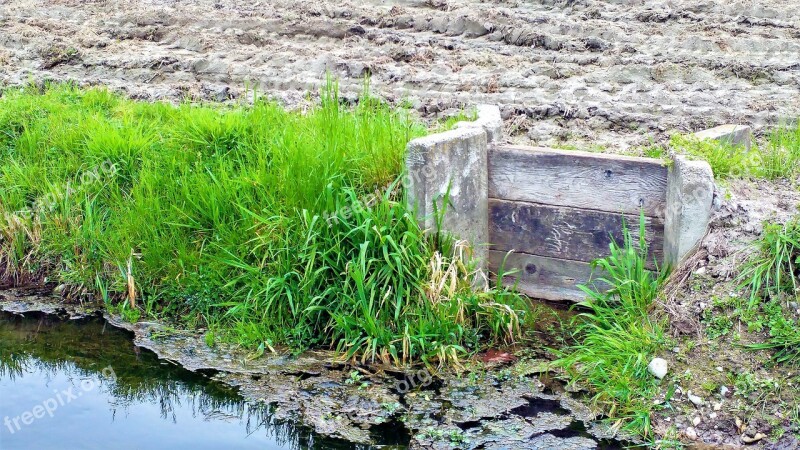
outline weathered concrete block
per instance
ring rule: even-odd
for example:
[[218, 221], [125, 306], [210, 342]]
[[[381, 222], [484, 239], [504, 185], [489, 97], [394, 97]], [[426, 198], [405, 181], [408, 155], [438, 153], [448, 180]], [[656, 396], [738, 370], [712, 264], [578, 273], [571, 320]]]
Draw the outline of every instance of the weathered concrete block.
[[690, 160], [682, 156], [676, 156], [668, 174], [664, 245], [665, 262], [674, 267], [678, 265], [689, 255], [696, 250], [700, 242], [706, 233], [711, 213], [714, 189], [714, 181], [712, 169], [707, 162]]
[[481, 128], [487, 133], [487, 143], [498, 143], [502, 139], [503, 131], [503, 123], [499, 107], [495, 105], [477, 105], [477, 121], [468, 121], [458, 122], [455, 127], [458, 128]]
[[752, 145], [752, 131], [750, 127], [742, 125], [726, 124], [695, 133], [691, 136], [699, 140], [714, 140], [734, 146], [743, 146], [748, 152]]
[[435, 229], [435, 211], [441, 212], [445, 202], [445, 195], [450, 193], [442, 225], [443, 230], [453, 234], [459, 238], [468, 240], [472, 244], [473, 256], [484, 266], [487, 254], [488, 222], [487, 134], [482, 127], [465, 127], [413, 140], [408, 145], [406, 184], [410, 206], [415, 207], [421, 224], [426, 229]]

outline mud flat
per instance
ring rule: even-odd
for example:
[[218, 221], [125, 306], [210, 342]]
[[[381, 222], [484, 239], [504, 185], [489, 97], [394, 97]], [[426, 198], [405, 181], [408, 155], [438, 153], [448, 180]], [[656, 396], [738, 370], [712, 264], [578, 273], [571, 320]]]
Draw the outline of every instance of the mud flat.
[[800, 114], [800, 11], [777, 0], [716, 2], [710, 1], [545, 1], [408, 0], [386, 1], [286, 1], [253, 2], [226, 0], [186, 2], [113, 0], [104, 2], [13, 0], [0, 4], [0, 83], [13, 84], [49, 79], [108, 85], [140, 98], [235, 100], [253, 86], [291, 105], [302, 105], [307, 91], [315, 91], [327, 71], [341, 78], [345, 93], [360, 91], [363, 77], [370, 74], [375, 91], [391, 101], [409, 100], [422, 114], [432, 117], [475, 102], [500, 104], [508, 131], [518, 140], [549, 144], [567, 141], [618, 148], [662, 138], [671, 130], [692, 131], [723, 123], [747, 123], [759, 128]]

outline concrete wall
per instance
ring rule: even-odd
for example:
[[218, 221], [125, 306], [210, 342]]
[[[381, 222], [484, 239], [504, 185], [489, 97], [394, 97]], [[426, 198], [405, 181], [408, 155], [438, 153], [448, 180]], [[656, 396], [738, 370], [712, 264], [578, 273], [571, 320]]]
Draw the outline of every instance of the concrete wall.
[[487, 132], [481, 127], [464, 127], [410, 141], [406, 162], [407, 173], [405, 181], [409, 200], [416, 211], [422, 228], [432, 231], [436, 229], [437, 214], [443, 213], [442, 229], [460, 238], [468, 240], [472, 245], [473, 256], [485, 267], [488, 233], [488, 224], [486, 220], [488, 208], [487, 181]]
[[710, 214], [714, 185], [710, 167], [704, 162], [677, 157], [672, 161], [502, 144], [502, 122], [497, 107], [480, 106], [477, 121], [459, 123], [454, 130], [414, 140], [408, 146], [406, 186], [423, 228], [435, 229], [435, 211], [441, 211], [448, 188], [450, 201], [443, 222], [443, 229], [471, 242], [478, 262], [492, 274], [514, 272], [502, 277], [505, 283], [516, 284], [520, 291], [530, 296], [543, 299], [581, 301], [586, 295], [576, 286], [588, 283], [592, 275], [591, 261], [609, 254], [611, 240], [621, 242], [625, 225], [637, 236], [640, 212], [645, 216], [647, 240], [652, 267], [665, 264], [676, 265], [694, 251], [705, 234]]
[[693, 133], [692, 138], [700, 140], [715, 140], [722, 143], [736, 147], [742, 147], [748, 152], [751, 148], [753, 140], [751, 127], [747, 126], [732, 124], [727, 124]]

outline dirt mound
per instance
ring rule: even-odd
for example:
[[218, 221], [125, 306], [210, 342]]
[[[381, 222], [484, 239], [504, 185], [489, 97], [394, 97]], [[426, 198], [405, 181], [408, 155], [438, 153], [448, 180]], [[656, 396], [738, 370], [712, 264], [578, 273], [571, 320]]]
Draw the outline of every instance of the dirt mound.
[[642, 144], [673, 129], [690, 131], [725, 122], [745, 122], [760, 126], [800, 114], [800, 13], [777, 0], [719, 2], [707, 1], [513, 1], [480, 2], [476, 0], [318, 1], [286, 1], [255, 2], [230, 0], [177, 2], [163, 0], [57, 1], [13, 0], [0, 4], [0, 81], [9, 85], [47, 79], [106, 84], [143, 98], [232, 100], [244, 95], [253, 86], [292, 105], [302, 104], [307, 91], [315, 91], [328, 71], [341, 78], [344, 91], [352, 96], [362, 88], [362, 77], [370, 74], [374, 89], [388, 100], [409, 100], [422, 114], [434, 116], [475, 102], [499, 103], [509, 128], [521, 139], [550, 144], [560, 141], [585, 141], [613, 148]]

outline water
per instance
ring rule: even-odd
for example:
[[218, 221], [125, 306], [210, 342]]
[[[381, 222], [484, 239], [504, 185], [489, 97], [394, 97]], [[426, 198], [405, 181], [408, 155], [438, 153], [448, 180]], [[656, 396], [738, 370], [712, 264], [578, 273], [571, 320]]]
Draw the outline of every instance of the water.
[[234, 390], [210, 379], [209, 375], [193, 373], [167, 362], [161, 361], [152, 353], [134, 346], [128, 333], [108, 326], [100, 319], [64, 322], [42, 315], [28, 315], [24, 318], [0, 312], [0, 449], [117, 449], [190, 448], [194, 450], [234, 448], [239, 449], [344, 449], [364, 448], [340, 441], [322, 438], [304, 427], [274, 420], [267, 408], [250, 405]]

